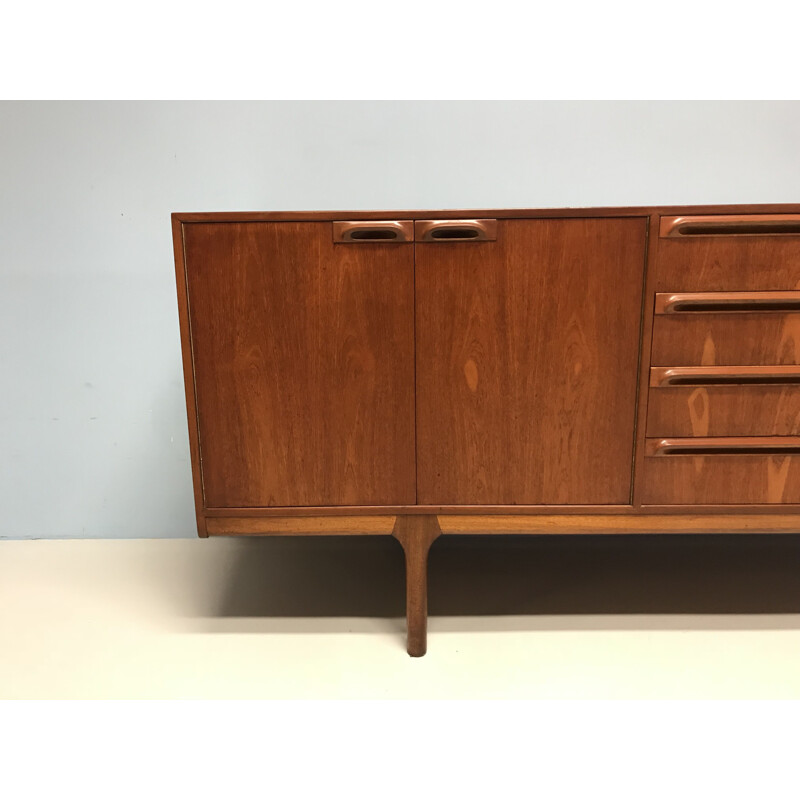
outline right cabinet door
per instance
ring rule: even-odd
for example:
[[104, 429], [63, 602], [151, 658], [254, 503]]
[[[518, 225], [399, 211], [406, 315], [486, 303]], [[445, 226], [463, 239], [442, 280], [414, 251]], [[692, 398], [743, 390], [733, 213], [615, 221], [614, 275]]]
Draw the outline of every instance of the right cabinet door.
[[437, 239], [416, 243], [417, 503], [440, 505], [629, 504], [630, 500], [647, 220], [643, 218], [595, 218], [581, 219], [498, 220], [494, 241], [458, 241], [459, 229], [450, 228]]

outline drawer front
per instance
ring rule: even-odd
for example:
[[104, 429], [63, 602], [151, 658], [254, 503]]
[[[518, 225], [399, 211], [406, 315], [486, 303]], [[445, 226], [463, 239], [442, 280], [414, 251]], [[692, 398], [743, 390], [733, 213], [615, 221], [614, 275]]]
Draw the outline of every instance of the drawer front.
[[800, 386], [756, 385], [750, 386], [677, 386], [650, 389], [647, 426], [647, 435], [654, 437], [791, 436], [800, 435]]
[[800, 365], [800, 313], [687, 313], [658, 315], [654, 319], [651, 364], [665, 366], [704, 365]]
[[656, 291], [728, 291], [783, 290], [800, 288], [800, 224], [794, 215], [719, 215], [711, 217], [696, 218], [688, 217], [680, 218], [662, 217], [656, 267]]
[[727, 437], [716, 439], [647, 439], [644, 467], [643, 503], [647, 505], [727, 505], [800, 503], [800, 437], [742, 438]]

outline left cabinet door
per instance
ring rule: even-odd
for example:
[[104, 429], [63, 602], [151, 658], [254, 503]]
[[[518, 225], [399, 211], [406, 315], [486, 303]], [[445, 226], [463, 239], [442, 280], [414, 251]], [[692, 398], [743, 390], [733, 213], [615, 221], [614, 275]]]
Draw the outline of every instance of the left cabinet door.
[[204, 504], [206, 508], [222, 508], [413, 504], [415, 500], [414, 338], [414, 245], [382, 242], [334, 243], [332, 222], [183, 223], [183, 238]]

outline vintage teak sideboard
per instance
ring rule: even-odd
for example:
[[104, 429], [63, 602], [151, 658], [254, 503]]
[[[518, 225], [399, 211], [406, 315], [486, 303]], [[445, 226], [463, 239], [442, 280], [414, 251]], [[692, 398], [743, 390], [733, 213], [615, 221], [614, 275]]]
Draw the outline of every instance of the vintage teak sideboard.
[[426, 649], [428, 547], [440, 534], [537, 533], [787, 532], [800, 530], [800, 206], [742, 206], [534, 210], [216, 213], [176, 213], [172, 219], [197, 524], [200, 536], [283, 534], [392, 534], [402, 544], [406, 561], [408, 652], [420, 656]]

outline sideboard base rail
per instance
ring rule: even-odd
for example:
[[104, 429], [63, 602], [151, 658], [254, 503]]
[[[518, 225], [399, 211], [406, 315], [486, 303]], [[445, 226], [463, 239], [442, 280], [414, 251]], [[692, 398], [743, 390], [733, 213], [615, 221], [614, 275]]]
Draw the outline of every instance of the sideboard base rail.
[[704, 513], [552, 514], [452, 514], [430, 515], [420, 514], [352, 516], [208, 517], [205, 522], [209, 536], [260, 535], [392, 535], [396, 528], [396, 520], [433, 519], [437, 521], [442, 534], [576, 534], [743, 533], [800, 533], [800, 513], [774, 513], [774, 506], [768, 508], [769, 513], [756, 509], [751, 513]]

